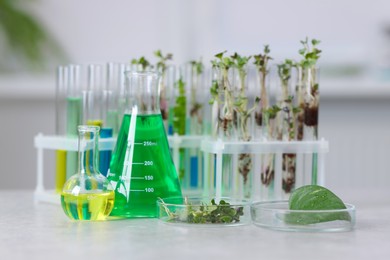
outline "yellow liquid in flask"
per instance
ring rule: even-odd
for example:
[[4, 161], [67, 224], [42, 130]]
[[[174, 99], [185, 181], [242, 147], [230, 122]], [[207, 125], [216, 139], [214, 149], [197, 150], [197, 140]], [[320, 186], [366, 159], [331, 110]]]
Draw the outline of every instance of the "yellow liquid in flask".
[[107, 216], [111, 213], [114, 203], [114, 198], [115, 194], [114, 191], [105, 191], [107, 192], [89, 193], [83, 193], [78, 195], [74, 195], [70, 193], [61, 193], [61, 203], [65, 213], [70, 219], [75, 220], [86, 220], [95, 221], [106, 220]]

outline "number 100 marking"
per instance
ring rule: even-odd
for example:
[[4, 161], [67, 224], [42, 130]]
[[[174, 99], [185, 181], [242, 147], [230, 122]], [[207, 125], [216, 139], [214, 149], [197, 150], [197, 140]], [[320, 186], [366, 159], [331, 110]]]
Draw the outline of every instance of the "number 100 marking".
[[145, 192], [149, 193], [153, 193], [154, 192], [154, 188], [145, 188]]

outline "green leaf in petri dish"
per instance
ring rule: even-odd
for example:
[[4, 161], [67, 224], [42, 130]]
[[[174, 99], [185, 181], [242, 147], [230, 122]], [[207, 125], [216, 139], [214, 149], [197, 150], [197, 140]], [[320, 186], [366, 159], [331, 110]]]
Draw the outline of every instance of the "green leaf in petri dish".
[[[331, 210], [346, 209], [345, 205], [341, 199], [327, 188], [317, 185], [306, 185], [297, 189], [290, 195], [289, 204], [289, 210], [304, 210], [308, 211]], [[311, 213], [305, 212], [291, 212], [285, 216], [285, 222], [291, 224], [296, 224], [303, 225], [340, 220], [345, 221], [351, 221], [351, 218], [348, 212], [315, 212]]]

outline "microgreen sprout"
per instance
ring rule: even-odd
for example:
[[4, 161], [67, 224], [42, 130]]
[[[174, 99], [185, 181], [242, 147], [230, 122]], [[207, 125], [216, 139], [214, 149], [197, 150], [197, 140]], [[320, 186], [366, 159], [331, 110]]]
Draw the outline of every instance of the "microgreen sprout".
[[[180, 75], [180, 78], [176, 81], [175, 86], [177, 90], [177, 94], [175, 98], [175, 104], [173, 108], [173, 116], [172, 123], [174, 132], [180, 135], [186, 135], [186, 102], [185, 83]], [[185, 174], [185, 165], [183, 161], [185, 157], [185, 151], [184, 147], [179, 149], [180, 161], [179, 166], [179, 170], [178, 174], [180, 179], [183, 179]]]
[[185, 84], [181, 76], [176, 83], [176, 87], [178, 90], [178, 95], [176, 95], [176, 100], [175, 105], [173, 110], [174, 114], [173, 119], [173, 125], [174, 131], [180, 135], [185, 135], [185, 131], [186, 127], [185, 123], [186, 119], [186, 101]]
[[254, 63], [257, 69], [259, 74], [261, 92], [260, 98], [261, 104], [260, 111], [255, 114], [256, 121], [259, 126], [263, 125], [262, 118], [262, 110], [268, 108], [269, 104], [269, 103], [266, 86], [266, 78], [269, 72], [268, 62], [273, 58], [269, 56], [270, 50], [269, 45], [265, 45], [264, 47], [263, 54], [259, 54], [253, 56], [255, 60]]
[[166, 203], [161, 199], [159, 199], [168, 217], [168, 222], [181, 222], [195, 224], [223, 224], [236, 223], [240, 222], [240, 217], [244, 215], [244, 208], [241, 206], [233, 206], [229, 203], [224, 200], [220, 200], [218, 204], [213, 198], [209, 203], [201, 203], [198, 205], [194, 205], [188, 202], [188, 199], [185, 198], [184, 201], [185, 208], [182, 210], [177, 210], [173, 212], [165, 205]]
[[[277, 70], [280, 81], [282, 91], [281, 92], [281, 97], [279, 101], [279, 104], [281, 108], [281, 112], [278, 116], [279, 129], [278, 134], [279, 139], [286, 141], [294, 140], [295, 136], [294, 117], [294, 111], [297, 111], [297, 108], [293, 107], [293, 96], [289, 92], [289, 85], [291, 77], [291, 71], [295, 64], [292, 60], [287, 59], [282, 63], [277, 65]], [[295, 182], [296, 170], [296, 154], [292, 153], [283, 153], [282, 156], [282, 187], [285, 192], [290, 192], [294, 186]]]
[[300, 85], [298, 102], [302, 110], [298, 116], [298, 139], [303, 139], [303, 124], [309, 127], [313, 127], [313, 133], [315, 140], [317, 136], [319, 97], [319, 86], [316, 78], [317, 70], [316, 66], [322, 52], [318, 47], [321, 41], [314, 39], [310, 40], [307, 38], [301, 42], [303, 47], [298, 51], [302, 58], [300, 62], [299, 61], [297, 65], [300, 70], [302, 83]]
[[156, 66], [158, 70], [162, 73], [164, 73], [167, 67], [167, 61], [172, 60], [173, 58], [173, 54], [169, 53], [164, 56], [161, 51], [162, 50], [156, 50], [154, 53], [155, 57], [159, 60], [158, 61]]
[[191, 69], [191, 80], [190, 78], [191, 85], [190, 94], [191, 92], [190, 99], [190, 115], [191, 119], [190, 132], [192, 134], [198, 134], [198, 135], [202, 133], [202, 124], [203, 120], [201, 110], [203, 106], [197, 99], [197, 91], [202, 91], [201, 77], [204, 70], [204, 66], [201, 60], [197, 61], [193, 60], [194, 61], [190, 61]]
[[197, 75], [198, 75], [202, 74], [204, 70], [204, 66], [201, 60], [197, 61], [194, 60], [190, 61], [190, 63], [194, 69], [195, 68], [197, 69], [195, 70]]
[[315, 67], [322, 51], [318, 49], [318, 45], [320, 44], [320, 40], [312, 39], [311, 42], [311, 47], [310, 44], [309, 40], [306, 36], [306, 39], [300, 42], [303, 46], [303, 48], [298, 51], [301, 56], [302, 56], [302, 60], [298, 64], [304, 68], [310, 68]]
[[[246, 56], [241, 56], [237, 53], [236, 53], [230, 57], [234, 63], [234, 67], [237, 69], [239, 77], [239, 92], [234, 104], [235, 110], [238, 114], [238, 128], [240, 139], [244, 141], [250, 141], [251, 138], [248, 127], [248, 120], [256, 108], [259, 98], [256, 98], [254, 106], [248, 110], [248, 99], [246, 91], [247, 69], [247, 64], [251, 58], [251, 56], [245, 57]], [[246, 153], [239, 155], [238, 169], [239, 173], [243, 176], [244, 180], [244, 185], [247, 181], [248, 175], [252, 168], [252, 159], [250, 154]]]
[[132, 65], [140, 65], [142, 70], [142, 71], [146, 71], [148, 69], [152, 69], [153, 67], [150, 63], [146, 58], [142, 56], [138, 59], [132, 59], [131, 62]]
[[222, 74], [222, 76], [220, 79], [220, 84], [218, 81], [214, 81], [210, 90], [213, 97], [211, 102], [217, 101], [221, 101], [218, 96], [222, 89], [224, 96], [222, 112], [222, 118], [219, 119], [220, 123], [219, 122], [218, 127], [222, 128], [225, 137], [231, 137], [234, 130], [233, 120], [234, 114], [234, 102], [232, 92], [232, 87], [229, 81], [228, 74], [229, 68], [231, 68], [234, 64], [233, 60], [229, 57], [225, 56], [226, 51], [224, 51], [215, 55], [216, 59], [211, 62], [214, 68], [218, 68]]

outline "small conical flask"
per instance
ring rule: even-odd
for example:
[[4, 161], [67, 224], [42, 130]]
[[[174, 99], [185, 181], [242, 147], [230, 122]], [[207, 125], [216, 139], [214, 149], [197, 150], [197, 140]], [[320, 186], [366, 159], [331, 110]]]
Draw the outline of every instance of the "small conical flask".
[[108, 178], [115, 190], [115, 201], [113, 210], [111, 216], [127, 218], [144, 217], [157, 217], [157, 211], [156, 202], [158, 198], [175, 197], [181, 197], [181, 190], [176, 170], [172, 160], [159, 104], [159, 75], [154, 72], [138, 72], [130, 71], [126, 72], [127, 82], [125, 94], [126, 98], [126, 108], [117, 140], [110, 164]]
[[107, 179], [98, 170], [98, 139], [100, 127], [96, 126], [78, 126], [78, 172], [70, 178], [64, 185], [61, 197], [61, 204], [66, 215], [73, 220], [87, 220], [94, 221], [105, 220], [110, 213], [113, 207], [115, 194], [111, 185]]

